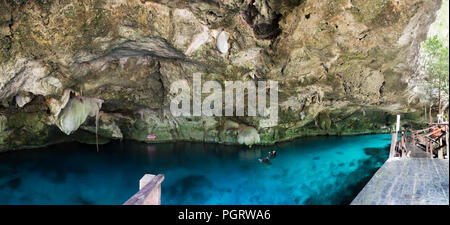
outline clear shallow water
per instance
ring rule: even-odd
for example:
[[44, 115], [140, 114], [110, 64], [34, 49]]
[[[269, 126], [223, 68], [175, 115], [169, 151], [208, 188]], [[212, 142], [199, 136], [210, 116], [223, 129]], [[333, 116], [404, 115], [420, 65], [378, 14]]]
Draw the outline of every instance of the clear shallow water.
[[[105, 145], [97, 152], [95, 146], [72, 143], [67, 143], [46, 148], [2, 153], [0, 157], [0, 204], [121, 204], [138, 191], [138, 181], [146, 173], [156, 174], [163, 173], [166, 179], [162, 184], [162, 204], [349, 204], [388, 157], [389, 134], [343, 137], [311, 137], [267, 147], [258, 147], [250, 149], [240, 146], [230, 146], [196, 143], [150, 144], [132, 142], [116, 142]], [[271, 160], [272, 165], [260, 164], [257, 159], [274, 149], [278, 151], [277, 157]]]

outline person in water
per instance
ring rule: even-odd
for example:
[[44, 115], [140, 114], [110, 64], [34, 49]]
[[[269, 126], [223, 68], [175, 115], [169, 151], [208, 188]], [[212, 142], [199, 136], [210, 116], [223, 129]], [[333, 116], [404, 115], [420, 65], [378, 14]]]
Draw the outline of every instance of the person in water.
[[269, 165], [271, 165], [271, 163], [269, 159], [269, 157], [266, 157], [258, 159], [260, 163], [265, 163]]
[[269, 154], [270, 158], [275, 158], [277, 153], [274, 149], [273, 151], [270, 151]]

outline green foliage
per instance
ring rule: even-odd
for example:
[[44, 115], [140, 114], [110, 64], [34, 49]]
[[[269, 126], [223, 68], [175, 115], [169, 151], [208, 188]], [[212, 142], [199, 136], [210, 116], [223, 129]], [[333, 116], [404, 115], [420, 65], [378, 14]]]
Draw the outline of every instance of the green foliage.
[[449, 90], [449, 51], [448, 44], [443, 43], [446, 40], [442, 40], [436, 35], [422, 42], [422, 46], [425, 51], [424, 61], [425, 69], [428, 74], [430, 85], [431, 83], [432, 92], [439, 91], [443, 91], [446, 96], [448, 96]]

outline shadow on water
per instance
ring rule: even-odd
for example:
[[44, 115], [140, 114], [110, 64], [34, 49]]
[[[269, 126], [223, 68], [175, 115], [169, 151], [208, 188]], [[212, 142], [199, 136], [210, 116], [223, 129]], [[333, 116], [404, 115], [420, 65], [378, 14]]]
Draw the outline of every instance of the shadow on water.
[[[376, 172], [383, 164], [387, 159], [389, 155], [389, 144], [385, 148], [364, 148], [365, 154], [371, 157], [364, 159], [357, 160], [357, 169], [349, 173], [339, 173], [335, 176], [338, 177], [333, 185], [328, 185], [317, 195], [312, 196], [305, 201], [305, 204], [310, 205], [321, 205], [325, 204], [340, 205], [349, 205], [360, 191], [362, 190]], [[328, 195], [326, 190], [334, 190], [333, 195]], [[350, 166], [354, 166], [354, 162], [350, 162]], [[342, 163], [337, 166], [344, 166]], [[330, 171], [335, 168], [330, 167]]]
[[95, 205], [95, 202], [88, 199], [80, 195], [78, 195], [75, 198], [75, 202], [76, 200], [77, 204], [86, 205]]
[[209, 193], [203, 190], [214, 189], [214, 185], [206, 176], [200, 175], [190, 175], [183, 177], [174, 182], [174, 184], [168, 187], [167, 191], [169, 196], [172, 198], [182, 200], [182, 202], [178, 202], [178, 204], [194, 204], [197, 202], [206, 202], [210, 197]]
[[22, 181], [21, 180], [20, 178], [16, 177], [17, 178], [13, 178], [4, 183], [0, 184], [0, 189], [7, 188], [11, 189], [15, 189], [19, 187], [20, 186]]

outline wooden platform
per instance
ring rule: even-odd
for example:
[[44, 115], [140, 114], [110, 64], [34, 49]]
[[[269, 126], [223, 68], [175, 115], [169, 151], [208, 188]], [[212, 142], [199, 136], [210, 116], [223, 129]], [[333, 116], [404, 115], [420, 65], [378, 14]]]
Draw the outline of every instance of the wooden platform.
[[449, 159], [423, 158], [391, 158], [381, 167], [358, 195], [351, 203], [353, 205], [449, 205]]

